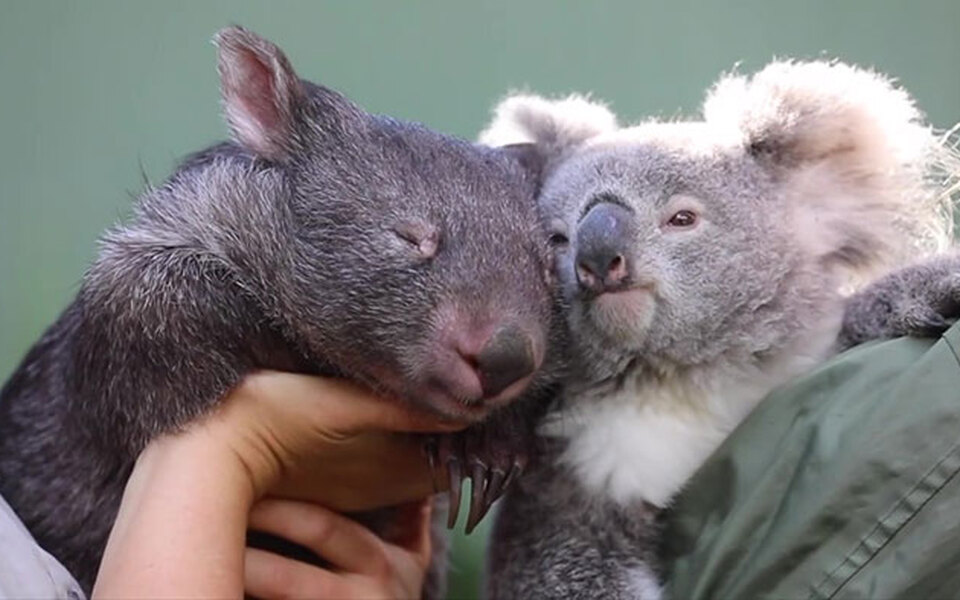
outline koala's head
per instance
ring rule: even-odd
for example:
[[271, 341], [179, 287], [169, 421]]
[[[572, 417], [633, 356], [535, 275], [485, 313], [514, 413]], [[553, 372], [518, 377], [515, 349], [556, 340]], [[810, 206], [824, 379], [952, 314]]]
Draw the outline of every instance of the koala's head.
[[279, 312], [294, 337], [341, 373], [455, 419], [474, 420], [515, 397], [549, 369], [554, 289], [548, 284], [550, 251], [535, 211], [539, 171], [519, 150], [492, 149], [447, 137], [419, 126], [367, 113], [338, 93], [299, 79], [279, 48], [247, 31], [233, 27], [217, 35], [223, 104], [235, 142], [257, 157], [259, 164], [283, 183], [289, 230], [276, 235], [293, 241]]
[[725, 356], [742, 360], [774, 354], [800, 332], [814, 326], [839, 299], [842, 290], [907, 260], [944, 247], [950, 223], [941, 181], [932, 174], [944, 152], [907, 95], [877, 75], [839, 63], [774, 63], [752, 77], [726, 76], [709, 92], [702, 121], [652, 122], [621, 129], [604, 106], [577, 97], [555, 102], [523, 95], [505, 100], [481, 140], [491, 144], [534, 143], [545, 165], [540, 207], [557, 256], [558, 274], [571, 305], [570, 325], [593, 377], [612, 377], [634, 362], [650, 364], [662, 372], [709, 363]]

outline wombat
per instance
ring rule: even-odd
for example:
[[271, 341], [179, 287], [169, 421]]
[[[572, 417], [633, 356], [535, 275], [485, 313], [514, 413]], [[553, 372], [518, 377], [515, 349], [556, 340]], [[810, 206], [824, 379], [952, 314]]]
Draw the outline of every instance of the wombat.
[[958, 261], [941, 259], [888, 278], [849, 300], [847, 295], [868, 280], [947, 248], [950, 235], [949, 188], [956, 179], [956, 158], [923, 122], [911, 98], [883, 76], [841, 63], [777, 61], [751, 77], [725, 76], [709, 93], [702, 120], [645, 123], [620, 129], [606, 108], [577, 98], [554, 102], [523, 96], [505, 100], [483, 141], [532, 142], [540, 147], [546, 167], [540, 205], [555, 248], [559, 279], [570, 304], [569, 320], [575, 355], [559, 409], [540, 428], [550, 445], [525, 478], [507, 493], [493, 534], [488, 595], [493, 598], [658, 598], [656, 517], [705, 459], [769, 391], [833, 355], [841, 345], [947, 322], [938, 315], [956, 316]]
[[[75, 299], [29, 352], [0, 394], [0, 490], [42, 546], [65, 564], [89, 592], [127, 479], [137, 455], [152, 437], [178, 429], [210, 410], [247, 373], [259, 368], [346, 377], [449, 419], [478, 423], [524, 393], [534, 398], [555, 372], [556, 303], [549, 277], [551, 256], [535, 212], [538, 164], [525, 158], [523, 149], [490, 149], [439, 134], [417, 125], [368, 114], [335, 91], [298, 79], [284, 54], [270, 42], [236, 26], [216, 36], [223, 106], [233, 139], [190, 156], [165, 183], [142, 194], [128, 223], [108, 231]], [[501, 442], [495, 429], [465, 432], [481, 442], [467, 445], [482, 456], [483, 444]], [[510, 472], [512, 455], [500, 452], [506, 463], [475, 462], [492, 473]], [[448, 442], [446, 459], [464, 460]]]

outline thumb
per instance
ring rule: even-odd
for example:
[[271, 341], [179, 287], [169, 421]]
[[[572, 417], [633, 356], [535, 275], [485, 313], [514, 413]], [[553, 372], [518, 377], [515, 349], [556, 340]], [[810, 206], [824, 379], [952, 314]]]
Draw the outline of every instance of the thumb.
[[312, 419], [320, 418], [326, 428], [347, 435], [374, 430], [382, 430], [402, 432], [450, 432], [463, 429], [469, 424], [452, 422], [413, 407], [401, 400], [377, 395], [367, 389], [347, 380], [272, 371], [262, 371], [246, 377], [242, 385], [261, 397], [287, 403], [292, 398], [310, 411]]

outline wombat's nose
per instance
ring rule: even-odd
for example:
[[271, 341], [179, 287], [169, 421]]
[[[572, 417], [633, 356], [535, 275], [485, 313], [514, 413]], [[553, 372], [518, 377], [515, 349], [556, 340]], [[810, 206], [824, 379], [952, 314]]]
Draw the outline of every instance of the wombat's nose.
[[581, 288], [596, 293], [618, 290], [626, 285], [629, 275], [629, 266], [626, 258], [629, 254], [629, 248], [633, 241], [631, 212], [621, 205], [609, 202], [601, 202], [593, 207], [582, 220], [577, 231], [577, 249], [575, 259], [576, 277]]
[[485, 398], [494, 397], [514, 383], [534, 373], [537, 368], [537, 362], [532, 338], [516, 326], [508, 326], [500, 329], [491, 336], [476, 354], [460, 350], [461, 355], [476, 371], [479, 376]]

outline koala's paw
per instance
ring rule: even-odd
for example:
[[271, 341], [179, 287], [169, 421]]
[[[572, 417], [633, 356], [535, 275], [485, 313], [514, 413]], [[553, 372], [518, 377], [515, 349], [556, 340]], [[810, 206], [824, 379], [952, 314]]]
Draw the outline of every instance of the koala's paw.
[[928, 337], [941, 334], [960, 318], [960, 255], [952, 255], [934, 259], [905, 268], [885, 276], [849, 298], [838, 343], [842, 350], [871, 340], [911, 335]]
[[429, 436], [425, 448], [434, 475], [435, 489], [441, 489], [439, 478], [446, 478], [449, 485], [450, 503], [447, 527], [452, 529], [457, 521], [461, 500], [461, 488], [464, 478], [471, 481], [470, 507], [465, 531], [469, 534], [486, 514], [492, 505], [521, 473], [526, 466], [529, 456], [528, 437], [516, 427], [500, 427], [495, 420], [477, 425], [458, 433]]

